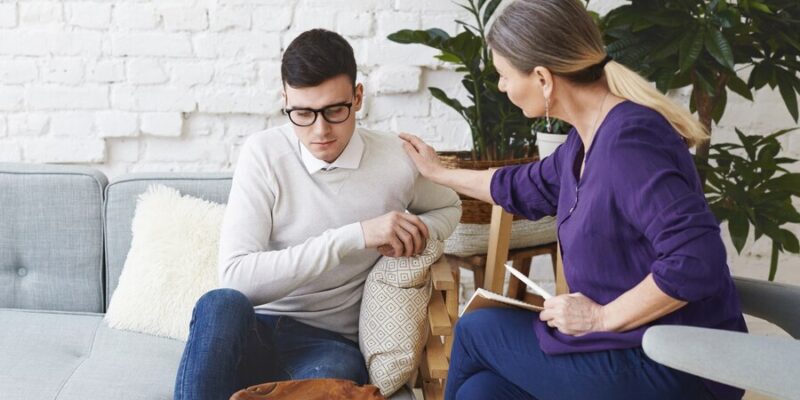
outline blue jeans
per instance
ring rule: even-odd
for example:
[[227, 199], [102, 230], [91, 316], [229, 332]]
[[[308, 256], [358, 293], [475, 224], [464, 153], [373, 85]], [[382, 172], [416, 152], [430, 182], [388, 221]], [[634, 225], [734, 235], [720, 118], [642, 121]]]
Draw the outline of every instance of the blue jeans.
[[336, 333], [306, 325], [288, 317], [256, 314], [249, 300], [240, 292], [230, 289], [217, 289], [207, 293], [199, 299], [194, 309], [190, 327], [190, 332], [177, 374], [174, 395], [174, 399], [228, 399], [234, 392], [252, 385], [279, 380], [318, 378], [336, 378], [353, 380], [359, 384], [367, 384], [368, 374], [358, 344]]
[[525, 399], [544, 400], [557, 399], [632, 400], [713, 399], [700, 378], [661, 365], [649, 359], [640, 348], [624, 349], [550, 356], [542, 352], [533, 329], [534, 318], [539, 318], [537, 313], [513, 309], [490, 308], [477, 310], [462, 317], [457, 323], [444, 399], [482, 399]]

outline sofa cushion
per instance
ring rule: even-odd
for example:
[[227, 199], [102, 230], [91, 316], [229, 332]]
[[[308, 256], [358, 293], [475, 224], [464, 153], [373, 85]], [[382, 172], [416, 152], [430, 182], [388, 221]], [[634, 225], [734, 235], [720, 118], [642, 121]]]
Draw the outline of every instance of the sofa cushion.
[[102, 215], [103, 193], [107, 180], [103, 174], [91, 168], [56, 165], [8, 164], [3, 162], [0, 166], [0, 257], [0, 307], [27, 309], [98, 312], [103, 310], [102, 262], [103, 252], [103, 230]]
[[[0, 394], [3, 400], [53, 399], [64, 400], [100, 400], [115, 399], [138, 400], [165, 400], [172, 399], [175, 378], [184, 346], [180, 341], [113, 329], [106, 326], [102, 319], [102, 314], [54, 312], [0, 309], [0, 372]], [[413, 400], [413, 396], [407, 387], [392, 396], [389, 400]]]
[[80, 399], [171, 399], [177, 369], [184, 346], [183, 342], [108, 328], [102, 321], [102, 314], [44, 312], [0, 309], [0, 349], [3, 355], [0, 359], [0, 391], [4, 400], [43, 399], [75, 400]]
[[116, 287], [128, 253], [130, 249], [132, 237], [131, 232], [132, 221], [135, 211], [138, 196], [146, 191], [150, 185], [160, 184], [174, 188], [183, 194], [218, 203], [227, 203], [231, 182], [231, 175], [226, 173], [152, 173], [150, 174], [133, 174], [122, 176], [107, 186], [106, 193], [105, 219], [106, 227], [106, 306], [108, 305]]

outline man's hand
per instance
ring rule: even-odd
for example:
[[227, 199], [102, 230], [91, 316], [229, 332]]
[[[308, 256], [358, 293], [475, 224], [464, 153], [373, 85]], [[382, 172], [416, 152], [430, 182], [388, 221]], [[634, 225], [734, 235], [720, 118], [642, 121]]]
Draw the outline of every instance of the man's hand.
[[569, 335], [577, 336], [592, 332], [605, 331], [603, 316], [603, 307], [580, 293], [572, 293], [574, 294], [560, 295], [549, 299], [544, 302], [544, 310], [540, 312], [539, 316], [540, 320], [547, 322], [548, 326], [556, 328], [563, 333]]
[[418, 216], [406, 213], [393, 211], [381, 216], [361, 223], [367, 248], [377, 248], [382, 255], [393, 257], [408, 257], [420, 254], [425, 249], [429, 233], [427, 227]]

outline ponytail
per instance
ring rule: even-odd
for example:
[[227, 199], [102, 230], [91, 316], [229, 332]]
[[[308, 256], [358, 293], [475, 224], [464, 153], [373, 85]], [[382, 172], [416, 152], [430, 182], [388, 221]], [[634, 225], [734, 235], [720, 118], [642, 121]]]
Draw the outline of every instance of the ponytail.
[[684, 139], [690, 148], [710, 138], [704, 126], [684, 107], [675, 103], [655, 88], [637, 73], [614, 61], [609, 61], [604, 68], [607, 83], [611, 93], [619, 97], [627, 99], [635, 103], [651, 108], [662, 115]]

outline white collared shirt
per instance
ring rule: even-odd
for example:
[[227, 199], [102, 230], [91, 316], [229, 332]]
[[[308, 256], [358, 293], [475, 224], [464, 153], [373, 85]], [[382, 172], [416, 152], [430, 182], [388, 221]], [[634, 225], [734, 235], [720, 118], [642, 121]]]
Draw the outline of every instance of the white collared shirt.
[[356, 129], [353, 134], [349, 142], [341, 154], [333, 163], [329, 163], [323, 160], [318, 159], [312, 155], [308, 149], [301, 143], [299, 139], [297, 141], [302, 161], [308, 172], [313, 175], [315, 173], [324, 170], [328, 171], [336, 168], [357, 169], [360, 164], [364, 149], [363, 139], [359, 135], [358, 129]]

